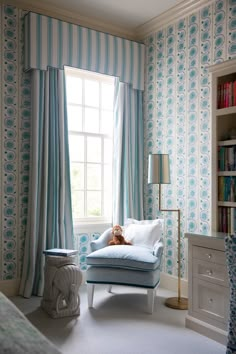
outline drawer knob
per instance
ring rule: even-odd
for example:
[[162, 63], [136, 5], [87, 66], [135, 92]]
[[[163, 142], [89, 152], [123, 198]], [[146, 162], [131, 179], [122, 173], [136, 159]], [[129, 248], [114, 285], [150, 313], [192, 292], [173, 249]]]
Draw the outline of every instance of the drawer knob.
[[212, 258], [212, 254], [208, 253], [205, 255], [209, 258], [207, 259], [211, 259]]
[[206, 273], [210, 276], [212, 276], [213, 273], [212, 270], [206, 270]]
[[209, 303], [213, 303], [213, 299], [211, 297], [209, 300]]

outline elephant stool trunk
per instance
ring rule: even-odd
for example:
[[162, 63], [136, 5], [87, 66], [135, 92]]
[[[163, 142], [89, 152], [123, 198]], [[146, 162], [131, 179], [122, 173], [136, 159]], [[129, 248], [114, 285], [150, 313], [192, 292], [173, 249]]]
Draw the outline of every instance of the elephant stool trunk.
[[80, 315], [80, 305], [79, 288], [82, 282], [82, 273], [79, 268], [74, 261], [74, 257], [46, 256], [45, 271], [44, 270], [45, 280], [43, 298], [41, 302], [41, 307], [53, 318], [57, 318], [69, 316], [76, 316]]

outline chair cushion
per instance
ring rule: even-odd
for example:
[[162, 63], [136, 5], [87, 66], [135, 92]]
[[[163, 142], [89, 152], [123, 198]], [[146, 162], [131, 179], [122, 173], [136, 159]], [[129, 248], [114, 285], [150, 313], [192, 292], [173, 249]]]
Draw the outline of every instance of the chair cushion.
[[86, 273], [86, 279], [87, 283], [100, 284], [113, 284], [126, 285], [138, 287], [151, 288], [155, 288], [158, 284], [160, 280], [160, 269], [158, 268], [153, 271], [143, 271], [131, 269], [118, 268], [106, 267], [102, 267], [88, 266]]
[[113, 246], [108, 246], [94, 252], [93, 252], [87, 256], [87, 264], [90, 265], [100, 267], [108, 267], [117, 268], [134, 269], [144, 271], [149, 271], [154, 270], [158, 268], [160, 264], [160, 259], [153, 255], [153, 250], [149, 248], [136, 246], [122, 245], [117, 245]]

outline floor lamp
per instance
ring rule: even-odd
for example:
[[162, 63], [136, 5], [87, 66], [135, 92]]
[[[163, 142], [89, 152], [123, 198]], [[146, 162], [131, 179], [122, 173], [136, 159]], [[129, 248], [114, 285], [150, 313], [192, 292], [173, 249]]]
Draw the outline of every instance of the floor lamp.
[[180, 209], [162, 209], [161, 204], [161, 184], [170, 184], [169, 158], [169, 154], [149, 154], [148, 173], [148, 184], [159, 184], [159, 210], [166, 212], [177, 212], [178, 216], [178, 240], [177, 238], [178, 246], [178, 262], [177, 260], [178, 266], [178, 297], [173, 297], [166, 299], [165, 304], [168, 307], [176, 309], [184, 310], [188, 308], [188, 299], [181, 296], [181, 266], [180, 243]]

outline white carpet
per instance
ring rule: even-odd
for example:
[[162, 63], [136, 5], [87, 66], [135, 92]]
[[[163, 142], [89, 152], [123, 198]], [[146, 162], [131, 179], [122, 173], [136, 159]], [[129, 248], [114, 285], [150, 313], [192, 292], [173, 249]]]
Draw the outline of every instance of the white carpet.
[[95, 287], [94, 301], [94, 308], [90, 310], [87, 307], [87, 303], [86, 286], [80, 288], [81, 304], [81, 315], [76, 319], [72, 318], [52, 319], [39, 307], [40, 303], [40, 298], [34, 297], [29, 300], [17, 297], [11, 299], [24, 313], [31, 322], [44, 334], [65, 354], [225, 354], [225, 348], [224, 346], [193, 331], [185, 328], [185, 321], [186, 311], [182, 311], [170, 309], [164, 306], [165, 297], [173, 296], [174, 294], [163, 289], [158, 289], [153, 316], [146, 312], [146, 292], [140, 289], [125, 287], [113, 287], [113, 294], [109, 294], [103, 286], [99, 286]]

